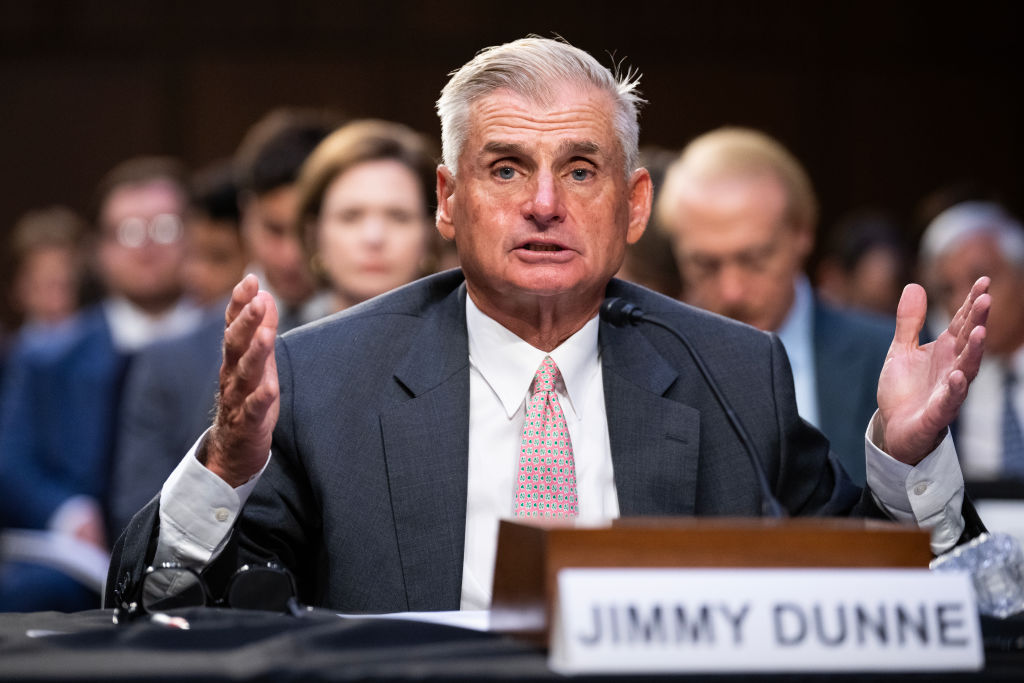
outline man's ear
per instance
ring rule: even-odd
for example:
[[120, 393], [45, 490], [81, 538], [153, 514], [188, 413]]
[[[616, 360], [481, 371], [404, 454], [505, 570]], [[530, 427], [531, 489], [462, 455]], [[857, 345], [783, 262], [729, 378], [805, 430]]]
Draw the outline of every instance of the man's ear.
[[653, 185], [649, 172], [644, 168], [640, 168], [634, 171], [629, 181], [629, 222], [627, 234], [627, 244], [634, 244], [639, 240], [647, 226], [651, 211], [653, 191]]
[[437, 201], [436, 226], [441, 235], [448, 240], [455, 240], [455, 227], [453, 218], [452, 201], [456, 186], [456, 178], [444, 164], [437, 167]]

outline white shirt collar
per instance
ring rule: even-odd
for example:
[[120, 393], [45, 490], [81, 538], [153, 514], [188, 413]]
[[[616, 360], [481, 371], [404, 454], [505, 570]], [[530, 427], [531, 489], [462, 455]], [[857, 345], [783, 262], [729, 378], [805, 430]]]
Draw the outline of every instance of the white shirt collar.
[[509, 419], [524, 404], [537, 369], [545, 357], [550, 355], [560, 370], [571, 409], [579, 419], [585, 395], [599, 368], [598, 339], [599, 320], [596, 316], [554, 350], [546, 352], [532, 346], [483, 313], [467, 294], [466, 300], [468, 341], [470, 361], [500, 400]]
[[193, 329], [199, 322], [202, 316], [201, 310], [188, 300], [180, 298], [173, 308], [159, 315], [154, 316], [145, 312], [123, 297], [112, 297], [104, 300], [103, 307], [115, 348], [122, 353], [131, 353], [156, 340], [181, 335]]

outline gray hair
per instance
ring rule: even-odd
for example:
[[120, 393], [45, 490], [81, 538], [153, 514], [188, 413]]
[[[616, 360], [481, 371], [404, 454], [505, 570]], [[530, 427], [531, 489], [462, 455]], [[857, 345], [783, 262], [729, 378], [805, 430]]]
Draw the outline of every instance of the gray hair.
[[1008, 262], [1018, 269], [1024, 269], [1024, 228], [999, 204], [982, 201], [970, 201], [957, 204], [940, 213], [929, 225], [922, 236], [920, 251], [922, 266], [929, 270], [937, 259], [959, 246], [967, 238], [982, 234], [990, 235], [996, 239], [1001, 252]]
[[586, 52], [560, 40], [531, 36], [509, 43], [482, 49], [471, 61], [450, 74], [451, 78], [442, 90], [436, 106], [441, 123], [443, 161], [453, 174], [457, 174], [457, 164], [468, 134], [470, 104], [502, 87], [538, 103], [552, 99], [559, 84], [567, 82], [595, 87], [610, 94], [615, 102], [614, 125], [623, 153], [627, 176], [637, 167], [639, 130], [638, 109], [644, 102], [639, 92], [639, 74], [631, 69], [616, 75]]

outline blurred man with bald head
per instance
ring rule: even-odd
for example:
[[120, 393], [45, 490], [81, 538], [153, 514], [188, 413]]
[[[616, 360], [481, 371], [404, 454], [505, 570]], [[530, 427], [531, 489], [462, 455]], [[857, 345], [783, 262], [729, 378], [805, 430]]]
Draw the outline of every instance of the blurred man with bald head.
[[683, 297], [687, 302], [779, 335], [792, 364], [799, 415], [822, 430], [853, 480], [864, 483], [863, 427], [876, 409], [875, 385], [893, 334], [893, 321], [834, 309], [817, 300], [802, 269], [814, 246], [818, 209], [812, 185], [802, 165], [780, 144], [761, 132], [740, 128], [722, 128], [692, 140], [669, 171], [655, 213], [671, 237], [683, 283]]

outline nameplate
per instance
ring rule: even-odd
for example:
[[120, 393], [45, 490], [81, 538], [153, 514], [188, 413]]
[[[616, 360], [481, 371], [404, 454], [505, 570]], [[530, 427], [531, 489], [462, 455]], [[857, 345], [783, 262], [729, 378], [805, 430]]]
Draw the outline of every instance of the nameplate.
[[984, 663], [978, 613], [967, 574], [934, 573], [921, 569], [566, 569], [560, 571], [548, 666], [563, 673], [623, 672], [797, 672], [979, 670]]

